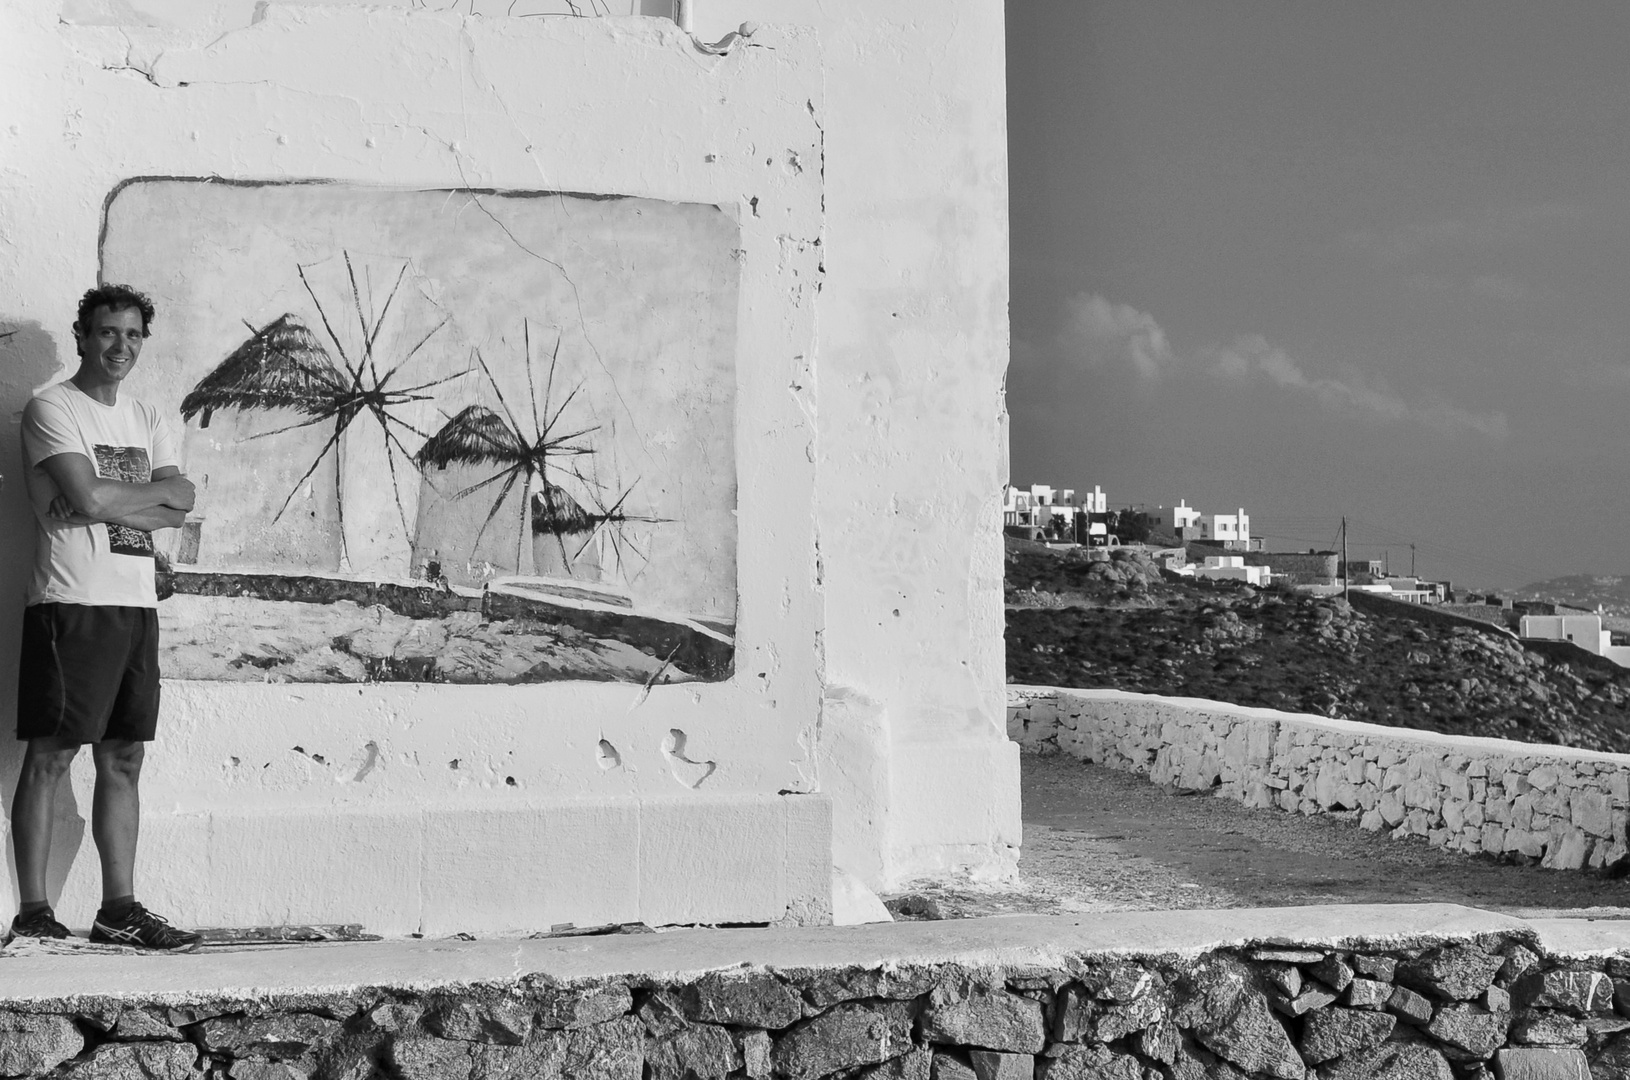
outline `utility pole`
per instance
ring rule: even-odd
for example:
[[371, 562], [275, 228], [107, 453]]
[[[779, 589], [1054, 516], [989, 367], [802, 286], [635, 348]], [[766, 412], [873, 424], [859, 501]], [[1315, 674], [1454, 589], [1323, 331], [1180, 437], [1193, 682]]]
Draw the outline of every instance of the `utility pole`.
[[1413, 579], [1416, 575], [1416, 545], [1413, 543], [1410, 544], [1411, 556], [1411, 576]]
[[1347, 522], [1344, 515], [1341, 522], [1342, 535], [1342, 572], [1343, 594], [1344, 600], [1348, 600], [1350, 596], [1349, 570], [1348, 565]]

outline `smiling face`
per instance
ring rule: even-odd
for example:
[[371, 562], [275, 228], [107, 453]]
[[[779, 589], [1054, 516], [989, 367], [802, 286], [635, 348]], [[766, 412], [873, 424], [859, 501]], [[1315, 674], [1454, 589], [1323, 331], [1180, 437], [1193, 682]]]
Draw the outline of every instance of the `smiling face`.
[[89, 395], [110, 404], [116, 399], [118, 386], [137, 362], [145, 339], [142, 312], [134, 306], [112, 310], [106, 306], [97, 306], [90, 315], [89, 326], [74, 326], [80, 359], [80, 368], [74, 379], [76, 384]]

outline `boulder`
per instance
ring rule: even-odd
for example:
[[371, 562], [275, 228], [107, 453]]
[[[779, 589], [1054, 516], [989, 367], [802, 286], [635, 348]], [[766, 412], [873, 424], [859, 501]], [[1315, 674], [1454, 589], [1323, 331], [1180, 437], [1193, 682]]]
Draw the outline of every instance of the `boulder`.
[[1476, 1005], [1458, 1004], [1445, 1006], [1438, 1010], [1425, 1030], [1441, 1042], [1462, 1051], [1477, 1059], [1487, 1059], [1505, 1042], [1510, 1018], [1509, 1013], [1492, 1013]]
[[711, 973], [679, 990], [677, 996], [686, 1017], [695, 1021], [770, 1029], [785, 1028], [801, 1018], [803, 1011], [799, 999], [781, 980], [766, 972]]
[[198, 1063], [198, 1050], [191, 1043], [161, 1042], [109, 1043], [97, 1048], [87, 1060], [74, 1062], [61, 1076], [66, 1080], [200, 1080], [204, 1074]]
[[84, 1039], [72, 1021], [66, 1017], [48, 1014], [35, 1014], [0, 1012], [0, 1076], [18, 1076], [46, 1073], [60, 1063], [80, 1053], [84, 1046]]
[[536, 1008], [535, 1022], [540, 1027], [550, 1029], [576, 1029], [611, 1020], [629, 1013], [632, 1008], [632, 994], [625, 984], [619, 982], [585, 987], [550, 987], [533, 993]]
[[1494, 1055], [1494, 1070], [1500, 1080], [1592, 1080], [1593, 1074], [1582, 1051], [1577, 1049], [1533, 1048], [1509, 1048], [1500, 1050]]
[[1510, 1030], [1510, 1041], [1525, 1046], [1554, 1047], [1583, 1047], [1587, 1040], [1588, 1031], [1584, 1023], [1565, 1012], [1557, 1010], [1527, 1008], [1515, 1014]]
[[1039, 1002], [1001, 990], [962, 986], [937, 988], [930, 998], [929, 1006], [923, 1017], [924, 1038], [931, 1043], [965, 1046], [1019, 1053], [1036, 1053], [1042, 1049], [1046, 1040], [1042, 1006]]
[[1613, 985], [1606, 975], [1593, 971], [1553, 970], [1549, 971], [1531, 970], [1511, 984], [1510, 993], [1517, 1006], [1562, 1009], [1580, 1017], [1612, 1009]]
[[1474, 945], [1457, 943], [1433, 949], [1416, 959], [1399, 964], [1395, 973], [1396, 982], [1438, 998], [1459, 1001], [1469, 1001], [1482, 995], [1506, 962], [1504, 957], [1490, 955]]
[[272, 1061], [286, 1061], [295, 1059], [338, 1034], [342, 1026], [338, 1021], [306, 1013], [289, 1012], [271, 1014], [256, 1018], [214, 1018], [203, 1023], [198, 1030], [200, 1042], [207, 1051], [226, 1054], [234, 1058], [257, 1058]]
[[1063, 1048], [1057, 1056], [1050, 1056], [1039, 1060], [1034, 1074], [1035, 1080], [1143, 1080], [1143, 1067], [1135, 1056], [1100, 1046], [1071, 1046]]
[[1263, 1073], [1281, 1080], [1304, 1080], [1306, 1068], [1285, 1030], [1268, 1006], [1266, 999], [1259, 992], [1249, 991], [1239, 997], [1236, 1011], [1224, 1022], [1196, 1027], [1195, 1036], [1202, 1045], [1247, 1073]]
[[1035, 1055], [974, 1049], [969, 1051], [969, 1061], [977, 1080], [1034, 1080], [1035, 1068]]
[[699, 1023], [687, 1026], [663, 1038], [645, 1040], [644, 1058], [652, 1076], [664, 1080], [682, 1080], [693, 1077], [703, 1080], [723, 1077], [744, 1066], [743, 1056], [734, 1037], [727, 1029], [718, 1025]]
[[912, 1023], [910, 1009], [906, 1003], [890, 1003], [882, 1006], [839, 1005], [816, 1017], [796, 1025], [775, 1040], [771, 1056], [775, 1074], [788, 1080], [813, 1080], [841, 1070], [879, 1063], [902, 1055], [913, 1049], [911, 1034]]
[[1299, 1049], [1306, 1063], [1317, 1064], [1372, 1047], [1386, 1040], [1396, 1025], [1396, 1019], [1388, 1013], [1337, 1007], [1331, 1007], [1311, 1013], [1303, 1020]]

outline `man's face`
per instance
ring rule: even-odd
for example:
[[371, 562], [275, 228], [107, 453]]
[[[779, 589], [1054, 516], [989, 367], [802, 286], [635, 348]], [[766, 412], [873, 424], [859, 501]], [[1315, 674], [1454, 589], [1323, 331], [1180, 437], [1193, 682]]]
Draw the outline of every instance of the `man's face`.
[[87, 370], [98, 382], [119, 383], [135, 365], [144, 343], [142, 312], [134, 307], [111, 310], [104, 305], [93, 308], [88, 327], [75, 327], [82, 370]]

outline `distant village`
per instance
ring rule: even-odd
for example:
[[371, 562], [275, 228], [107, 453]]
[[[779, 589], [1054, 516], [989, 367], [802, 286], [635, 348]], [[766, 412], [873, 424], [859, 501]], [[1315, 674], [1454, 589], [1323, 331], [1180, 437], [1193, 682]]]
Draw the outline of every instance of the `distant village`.
[[1066, 548], [1136, 548], [1173, 575], [1200, 580], [1237, 581], [1255, 587], [1275, 585], [1321, 594], [1357, 594], [1363, 602], [1398, 602], [1431, 607], [1433, 616], [1452, 621], [1464, 619], [1500, 627], [1525, 640], [1561, 642], [1624, 667], [1630, 667], [1630, 644], [1614, 642], [1615, 634], [1604, 627], [1602, 613], [1544, 601], [1517, 601], [1494, 594], [1474, 594], [1454, 589], [1452, 582], [1389, 574], [1384, 559], [1343, 559], [1338, 551], [1268, 551], [1263, 537], [1252, 536], [1250, 517], [1243, 507], [1228, 513], [1206, 513], [1179, 500], [1174, 506], [1109, 508], [1107, 495], [1096, 484], [1090, 492], [1038, 484], [1023, 488], [1007, 483], [1003, 493], [1004, 532], [1010, 537]]

